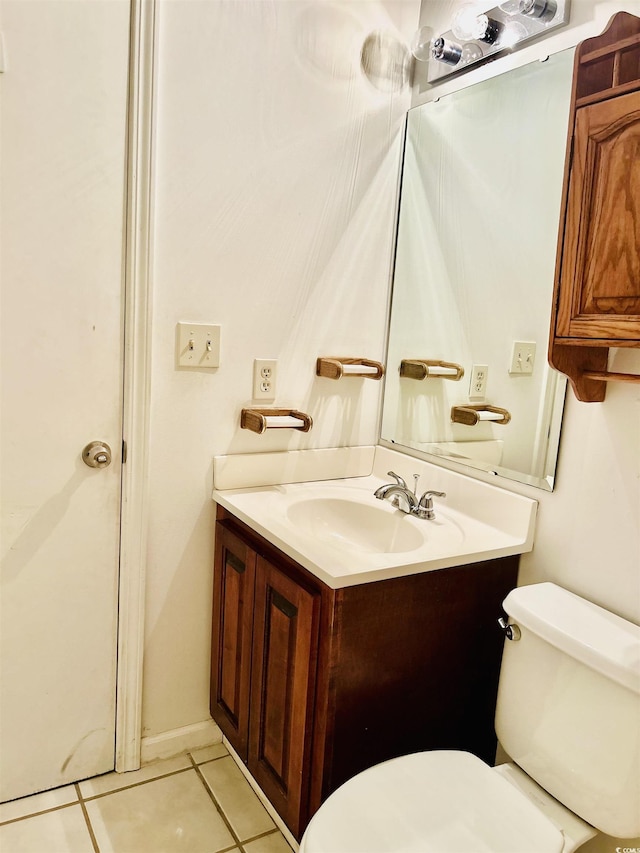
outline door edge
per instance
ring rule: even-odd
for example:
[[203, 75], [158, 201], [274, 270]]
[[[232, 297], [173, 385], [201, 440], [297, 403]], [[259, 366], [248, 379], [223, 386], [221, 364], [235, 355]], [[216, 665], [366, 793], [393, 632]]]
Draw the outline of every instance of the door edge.
[[125, 180], [124, 297], [123, 438], [128, 446], [128, 457], [122, 469], [122, 481], [116, 694], [115, 769], [120, 772], [139, 769], [141, 763], [142, 729], [142, 687], [148, 511], [147, 481], [151, 364], [151, 314], [152, 302], [151, 269], [153, 179], [152, 148], [156, 35], [156, 0], [131, 0], [131, 13], [127, 118], [127, 160]]

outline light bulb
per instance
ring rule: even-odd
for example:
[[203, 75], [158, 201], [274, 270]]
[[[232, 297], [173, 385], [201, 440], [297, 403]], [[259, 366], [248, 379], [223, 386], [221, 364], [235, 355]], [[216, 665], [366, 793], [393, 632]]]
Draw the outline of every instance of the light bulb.
[[[478, 14], [477, 8], [471, 4], [465, 4], [457, 11], [453, 17], [451, 25], [451, 31], [456, 38], [465, 41], [469, 41], [479, 39], [484, 32], [486, 27], [487, 16]], [[480, 19], [485, 18], [485, 23]]]
[[425, 26], [418, 30], [413, 39], [411, 45], [411, 51], [414, 57], [420, 61], [428, 61], [431, 56], [433, 33], [433, 28]]
[[512, 16], [520, 13], [520, 4], [521, 0], [506, 0], [506, 2], [501, 3], [499, 6], [500, 10], [506, 14]]
[[552, 20], [556, 13], [557, 7], [555, 0], [520, 0], [519, 9], [520, 13], [532, 18], [537, 18], [546, 21]]
[[527, 36], [527, 28], [522, 24], [515, 21], [510, 21], [505, 25], [499, 40], [499, 46], [502, 48], [510, 48], [516, 45], [519, 41]]
[[482, 49], [476, 43], [467, 43], [462, 47], [461, 56], [461, 62], [468, 64], [475, 62], [482, 58], [483, 54]]
[[482, 19], [483, 33], [477, 38], [480, 40], [488, 44], [494, 44], [499, 39], [504, 27], [502, 23], [490, 18], [486, 15], [482, 15], [478, 17]]
[[491, 45], [497, 40], [503, 28], [502, 24], [484, 14], [479, 14], [473, 5], [468, 4], [460, 8], [452, 20], [451, 30], [454, 36], [463, 41], [481, 40]]

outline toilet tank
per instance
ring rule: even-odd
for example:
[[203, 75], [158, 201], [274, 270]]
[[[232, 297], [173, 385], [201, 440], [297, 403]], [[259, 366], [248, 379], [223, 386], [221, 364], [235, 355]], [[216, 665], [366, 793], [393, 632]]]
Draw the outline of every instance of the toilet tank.
[[640, 836], [640, 628], [635, 625], [549, 582], [512, 590], [503, 603], [511, 623], [520, 627], [520, 640], [505, 640], [496, 713], [496, 731], [500, 742], [514, 762], [565, 806], [602, 832], [621, 838]]

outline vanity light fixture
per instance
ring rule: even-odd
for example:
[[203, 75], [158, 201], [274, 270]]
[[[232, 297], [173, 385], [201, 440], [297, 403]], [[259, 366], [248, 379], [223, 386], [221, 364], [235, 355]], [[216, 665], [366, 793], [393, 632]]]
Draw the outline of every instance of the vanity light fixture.
[[428, 62], [427, 81], [433, 83], [445, 77], [462, 72], [544, 36], [551, 31], [568, 23], [570, 0], [506, 0], [500, 4], [489, 9], [483, 8], [483, 4], [478, 2], [466, 3], [457, 10], [452, 19], [451, 30], [435, 35], [427, 45], [424, 36], [426, 27], [419, 31], [411, 48], [416, 60]]

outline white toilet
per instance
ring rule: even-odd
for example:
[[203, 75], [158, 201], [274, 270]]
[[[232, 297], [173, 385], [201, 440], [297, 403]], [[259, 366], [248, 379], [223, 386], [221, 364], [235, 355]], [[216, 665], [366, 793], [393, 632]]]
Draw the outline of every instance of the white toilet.
[[309, 823], [300, 845], [301, 853], [494, 853], [569, 853], [596, 834], [596, 829], [614, 837], [629, 838], [640, 835], [640, 628], [549, 582], [513, 590], [503, 604], [513, 624], [514, 639], [505, 641], [496, 714], [496, 731], [500, 742], [515, 763], [491, 768], [468, 752], [434, 751], [403, 756], [370, 768], [346, 782], [329, 797]]

